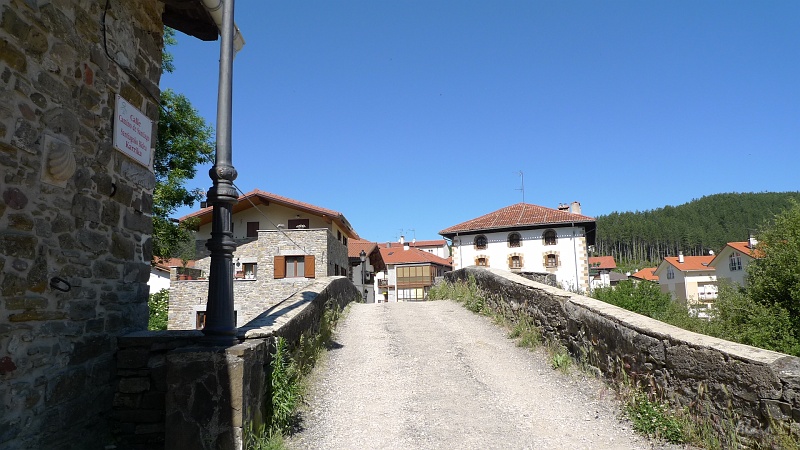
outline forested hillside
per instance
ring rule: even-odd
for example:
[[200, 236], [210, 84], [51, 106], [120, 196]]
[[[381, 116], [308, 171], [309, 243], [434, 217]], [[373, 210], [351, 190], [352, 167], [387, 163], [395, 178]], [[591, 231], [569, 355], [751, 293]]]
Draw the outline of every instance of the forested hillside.
[[596, 217], [597, 229], [596, 255], [612, 255], [617, 261], [658, 262], [665, 256], [676, 256], [680, 250], [686, 255], [707, 255], [709, 250], [720, 251], [726, 242], [747, 240], [749, 231], [756, 233], [779, 213], [790, 205], [792, 200], [800, 202], [800, 192], [780, 193], [729, 193], [706, 196], [678, 206], [670, 206], [642, 212], [618, 212]]

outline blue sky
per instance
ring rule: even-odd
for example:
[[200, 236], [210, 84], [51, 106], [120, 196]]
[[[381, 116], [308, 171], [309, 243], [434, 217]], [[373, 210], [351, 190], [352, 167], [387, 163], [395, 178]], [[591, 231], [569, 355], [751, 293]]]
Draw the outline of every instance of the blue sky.
[[[413, 1], [272, 1], [238, 0], [235, 18], [247, 43], [234, 62], [233, 149], [238, 185], [245, 192], [257, 188], [342, 212], [364, 239], [382, 242], [399, 238], [436, 239], [441, 229], [521, 201], [519, 171], [524, 172], [525, 202], [551, 207], [580, 200], [585, 215], [597, 216], [615, 211], [649, 210], [720, 192], [798, 191], [800, 158], [800, 2], [794, 1]], [[178, 33], [178, 45], [171, 48], [177, 70], [162, 77], [161, 86], [184, 94], [210, 123], [215, 127], [219, 42], [206, 42]], [[204, 166], [190, 186], [208, 189], [211, 183]]]

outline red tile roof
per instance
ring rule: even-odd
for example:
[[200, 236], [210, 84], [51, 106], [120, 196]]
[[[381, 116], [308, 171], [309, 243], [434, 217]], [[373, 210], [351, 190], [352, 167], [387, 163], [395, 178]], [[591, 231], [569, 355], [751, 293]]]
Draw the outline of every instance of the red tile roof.
[[598, 257], [589, 257], [589, 267], [596, 269], [614, 269], [617, 267], [613, 256], [600, 256]]
[[714, 255], [708, 256], [684, 256], [684, 263], [679, 263], [679, 257], [665, 257], [663, 260], [682, 271], [702, 271], [715, 270], [714, 267], [707, 265], [714, 259]]
[[[299, 210], [335, 221], [349, 236], [347, 237], [358, 239], [358, 235], [343, 215], [343, 214], [337, 211], [321, 207], [257, 189], [252, 191], [239, 197], [238, 202], [233, 208], [233, 213], [235, 213], [251, 208], [258, 204], [267, 204], [271, 202], [291, 208]], [[191, 218], [196, 217], [200, 219], [200, 226], [211, 222], [212, 218], [213, 207], [209, 206], [180, 218], [181, 221]]]
[[438, 239], [440, 240], [419, 240], [415, 242], [411, 242], [411, 246], [419, 247], [430, 246], [434, 246], [443, 247], [446, 245], [446, 241], [442, 239]]
[[741, 242], [728, 242], [727, 245], [740, 252], [754, 258], [759, 258], [763, 257], [763, 252], [754, 247], [750, 247], [748, 240]]
[[652, 267], [648, 268], [644, 268], [629, 276], [632, 278], [635, 278], [643, 280], [658, 282], [659, 278], [654, 273], [657, 267]]
[[362, 250], [368, 255], [376, 248], [377, 244], [373, 242], [353, 239], [349, 239], [347, 244], [348, 250], [348, 258], [359, 258]]
[[404, 250], [403, 246], [398, 244], [397, 246], [393, 245], [391, 248], [381, 247], [380, 251], [383, 261], [387, 264], [400, 264], [423, 263], [429, 263], [443, 266], [450, 268], [451, 264], [448, 260], [437, 256], [429, 252], [411, 247], [407, 250]]
[[[153, 257], [151, 265], [160, 269], [169, 271], [169, 268], [174, 267], [183, 267], [183, 262], [181, 259], [177, 258], [162, 259], [162, 258]], [[195, 260], [187, 260], [186, 267], [190, 268], [194, 268]]]
[[450, 227], [438, 232], [442, 236], [453, 235], [458, 232], [467, 232], [507, 228], [519, 228], [528, 226], [543, 225], [594, 222], [595, 218], [565, 211], [524, 203], [518, 203]]
[[446, 245], [446, 241], [442, 239], [443, 240], [434, 240], [418, 241], [414, 242], [410, 241], [405, 241], [404, 245], [399, 242], [391, 242], [379, 243], [378, 246], [382, 248], [386, 248], [391, 244], [392, 248], [398, 247], [402, 247], [407, 244], [410, 247], [430, 247], [432, 246], [443, 247]]

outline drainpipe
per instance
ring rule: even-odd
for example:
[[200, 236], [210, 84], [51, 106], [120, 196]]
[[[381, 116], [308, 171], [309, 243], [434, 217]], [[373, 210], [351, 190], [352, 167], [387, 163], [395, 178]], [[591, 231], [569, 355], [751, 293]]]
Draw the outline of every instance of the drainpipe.
[[[221, 35], [223, 35], [223, 29], [224, 25], [223, 20], [223, 0], [202, 0], [203, 5], [211, 16], [217, 27]], [[234, 55], [241, 50], [245, 43], [241, 33], [234, 21], [233, 25], [234, 31], [233, 43]]]
[[211, 254], [208, 296], [206, 310], [206, 322], [203, 330], [206, 340], [218, 345], [232, 344], [237, 342], [233, 292], [233, 252], [236, 248], [231, 225], [232, 208], [238, 201], [237, 192], [233, 184], [238, 174], [232, 163], [232, 141], [231, 137], [234, 7], [234, 0], [227, 0], [223, 3], [220, 54], [215, 165], [208, 171], [214, 185], [208, 191], [208, 201], [213, 207], [211, 238], [205, 243]]
[[577, 257], [576, 240], [576, 236], [575, 227], [574, 223], [572, 223], [573, 245], [573, 250], [575, 270], [576, 280], [576, 291], [580, 291], [580, 284], [579, 286], [580, 281], [578, 271]]

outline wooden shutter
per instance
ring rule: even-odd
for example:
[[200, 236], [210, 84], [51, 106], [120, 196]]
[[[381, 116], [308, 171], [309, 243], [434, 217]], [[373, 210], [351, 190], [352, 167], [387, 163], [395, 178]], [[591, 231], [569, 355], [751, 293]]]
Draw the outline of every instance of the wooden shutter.
[[311, 255], [306, 255], [304, 259], [304, 272], [305, 270], [304, 276], [307, 278], [315, 278], [315, 256]]
[[274, 256], [274, 278], [277, 279], [281, 278], [285, 278], [286, 274], [286, 267], [285, 256]]
[[247, 233], [246, 237], [257, 237], [258, 235], [259, 222], [247, 222]]

